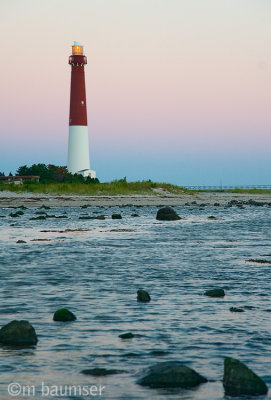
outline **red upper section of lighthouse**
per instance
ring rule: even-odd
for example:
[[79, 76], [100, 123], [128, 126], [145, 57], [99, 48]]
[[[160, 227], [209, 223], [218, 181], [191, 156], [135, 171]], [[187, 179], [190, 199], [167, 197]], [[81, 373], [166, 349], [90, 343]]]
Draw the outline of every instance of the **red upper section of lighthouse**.
[[80, 125], [87, 126], [87, 120], [86, 99], [85, 82], [84, 65], [87, 64], [87, 59], [85, 55], [83, 55], [83, 46], [78, 46], [74, 45], [76, 46], [72, 46], [72, 54], [69, 58], [69, 63], [71, 66], [71, 80], [70, 103], [70, 108], [69, 125]]

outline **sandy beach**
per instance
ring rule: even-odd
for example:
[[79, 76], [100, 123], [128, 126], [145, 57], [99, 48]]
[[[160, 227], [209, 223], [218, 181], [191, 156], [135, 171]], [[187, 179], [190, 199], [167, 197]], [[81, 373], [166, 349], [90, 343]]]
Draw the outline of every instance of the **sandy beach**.
[[249, 200], [260, 202], [271, 203], [271, 194], [225, 193], [212, 193], [206, 192], [190, 194], [175, 195], [168, 193], [149, 195], [125, 195], [111, 196], [63, 195], [40, 194], [26, 193], [16, 193], [4, 191], [0, 193], [0, 207], [18, 207], [23, 205], [27, 207], [39, 207], [43, 205], [54, 207], [79, 207], [83, 205], [96, 206], [126, 206], [130, 205], [135, 206], [180, 206], [198, 204], [211, 205], [218, 204], [222, 206], [227, 205], [230, 201], [235, 200], [245, 202]]

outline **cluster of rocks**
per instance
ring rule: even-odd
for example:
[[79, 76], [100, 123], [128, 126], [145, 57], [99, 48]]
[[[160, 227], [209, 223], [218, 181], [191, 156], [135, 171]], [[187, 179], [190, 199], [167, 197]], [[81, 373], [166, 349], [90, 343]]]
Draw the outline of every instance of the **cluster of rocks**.
[[252, 199], [246, 200], [237, 200], [233, 199], [227, 203], [227, 207], [237, 206], [238, 207], [242, 207], [246, 205], [251, 206], [271, 206], [271, 202], [265, 202], [257, 201]]
[[[180, 388], [191, 389], [209, 381], [193, 369], [178, 361], [172, 361], [170, 362], [164, 362], [153, 365], [142, 371], [140, 378], [137, 380], [137, 384], [151, 388]], [[263, 395], [267, 393], [268, 389], [264, 381], [243, 363], [236, 359], [227, 357], [224, 361], [224, 369], [223, 384], [226, 396], [252, 396]], [[38, 340], [35, 330], [29, 322], [24, 320], [19, 321], [15, 320], [3, 326], [0, 330], [0, 344], [6, 346], [26, 347], [36, 345]], [[61, 308], [56, 311], [53, 316], [53, 321], [64, 322], [71, 322], [76, 320], [76, 316], [71, 311], [66, 308]], [[103, 376], [123, 373], [124, 371], [114, 369], [96, 368], [82, 370], [81, 373], [94, 376]], [[146, 290], [140, 289], [137, 292], [137, 302], [149, 303], [152, 299]], [[223, 289], [218, 288], [206, 291], [204, 294], [209, 297], [224, 297], [225, 293]], [[120, 334], [119, 339], [131, 339], [136, 336], [131, 332]], [[243, 310], [231, 308], [232, 312], [240, 312]]]

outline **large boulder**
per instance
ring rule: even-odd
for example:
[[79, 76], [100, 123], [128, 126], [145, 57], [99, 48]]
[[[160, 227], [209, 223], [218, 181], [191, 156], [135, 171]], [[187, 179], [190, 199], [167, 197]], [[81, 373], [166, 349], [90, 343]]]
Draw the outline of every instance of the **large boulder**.
[[9, 323], [3, 326], [0, 330], [0, 342], [2, 345], [19, 346], [27, 346], [36, 345], [38, 341], [36, 333], [33, 327], [28, 321], [22, 320], [20, 321], [14, 320]]
[[173, 208], [169, 207], [164, 207], [160, 209], [159, 209], [157, 213], [156, 218], [158, 220], [164, 220], [168, 221], [179, 220], [181, 219], [178, 214], [177, 214]]
[[54, 321], [67, 322], [73, 321], [76, 320], [76, 317], [72, 312], [65, 308], [64, 308], [57, 310], [54, 314], [53, 319]]
[[137, 381], [138, 384], [144, 386], [148, 386], [152, 388], [190, 388], [195, 387], [201, 384], [207, 382], [206, 378], [202, 376], [192, 369], [186, 366], [180, 362], [163, 362], [152, 366], [147, 369], [144, 373], [143, 377]]
[[148, 292], [142, 289], [139, 289], [137, 292], [137, 301], [140, 302], [150, 302], [151, 300], [151, 298]]
[[259, 377], [250, 369], [244, 364], [237, 359], [229, 358], [225, 358], [224, 363], [224, 370], [223, 385], [225, 390], [225, 394], [231, 396], [239, 396], [243, 395], [250, 396], [263, 395], [267, 393], [268, 389], [264, 381]]

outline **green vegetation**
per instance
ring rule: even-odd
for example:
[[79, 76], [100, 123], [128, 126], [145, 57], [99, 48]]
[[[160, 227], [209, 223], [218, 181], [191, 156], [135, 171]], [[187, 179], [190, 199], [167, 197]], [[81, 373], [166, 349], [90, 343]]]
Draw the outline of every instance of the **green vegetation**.
[[167, 194], [165, 193], [180, 194], [188, 191], [187, 189], [174, 185], [163, 183], [155, 183], [150, 180], [146, 181], [131, 182], [127, 182], [126, 177], [122, 179], [107, 183], [100, 183], [97, 178], [93, 179], [89, 177], [86, 178], [79, 174], [72, 174], [68, 172], [67, 167], [63, 166], [48, 165], [42, 164], [34, 164], [29, 167], [25, 165], [18, 168], [16, 172], [16, 176], [40, 176], [39, 183], [34, 179], [23, 180], [23, 184], [8, 183], [0, 182], [0, 191], [8, 190], [15, 192], [25, 192], [54, 194], [58, 195], [65, 194], [92, 195], [119, 195], [142, 194]]
[[57, 183], [58, 182], [48, 183], [24, 183], [23, 185], [7, 184], [0, 184], [0, 191], [7, 190], [15, 192], [24, 192], [41, 193], [58, 194], [56, 195], [67, 194], [92, 195], [118, 195], [141, 194], [153, 194], [151, 195], [167, 193], [177, 194], [190, 193], [188, 190], [178, 186], [164, 183], [155, 183], [150, 180], [146, 181], [130, 182], [126, 182], [126, 178], [107, 183], [93, 183], [89, 184], [83, 183], [67, 183], [63, 182]]
[[[89, 177], [85, 178], [80, 174], [73, 174], [69, 173], [66, 166], [58, 166], [50, 164], [49, 165], [41, 164], [33, 164], [32, 166], [28, 167], [25, 165], [18, 168], [16, 172], [16, 176], [40, 176], [40, 184], [59, 183], [63, 182], [66, 183], [81, 183], [86, 184], [93, 183], [97, 183], [100, 181], [97, 179], [93, 179]], [[36, 183], [31, 180], [23, 182], [26, 184]]]

